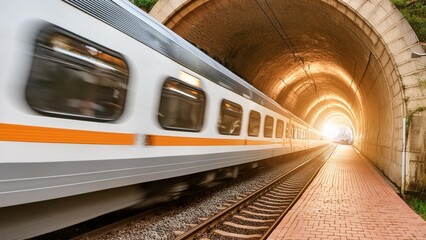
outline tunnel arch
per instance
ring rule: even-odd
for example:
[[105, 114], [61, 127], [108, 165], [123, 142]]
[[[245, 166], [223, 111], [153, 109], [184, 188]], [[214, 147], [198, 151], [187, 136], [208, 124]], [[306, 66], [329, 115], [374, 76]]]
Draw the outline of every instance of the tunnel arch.
[[317, 120], [315, 125], [312, 125], [315, 127], [320, 130], [321, 130], [322, 126], [331, 118], [337, 115], [347, 119], [348, 124], [344, 124], [346, 125], [354, 131], [356, 128], [354, 126], [353, 122], [348, 116], [346, 112], [341, 107], [337, 106], [330, 106], [332, 107], [327, 107], [320, 112], [315, 116], [316, 120]]
[[[353, 125], [350, 121], [345, 115], [338, 112], [336, 112], [327, 116], [323, 123], [325, 124], [329, 122], [333, 122], [336, 124], [343, 125], [347, 127], [354, 133], [354, 129]], [[323, 127], [322, 125], [321, 127]]]
[[321, 109], [316, 109], [316, 111], [312, 111], [310, 115], [307, 119], [314, 124], [310, 124], [320, 130], [320, 126], [327, 120], [324, 119], [326, 119], [334, 113], [338, 113], [346, 118], [350, 124], [353, 129], [357, 129], [355, 120], [350, 110], [345, 105], [340, 102], [332, 101], [328, 101], [330, 102], [324, 105], [316, 105], [318, 106], [316, 107]]
[[332, 106], [339, 106], [345, 114], [350, 121], [354, 123], [356, 118], [354, 113], [348, 104], [345, 102], [339, 97], [327, 96], [327, 98], [319, 99], [319, 101], [315, 102], [310, 106], [306, 109], [306, 113], [304, 114], [305, 118], [304, 119], [314, 127], [317, 123], [315, 119], [315, 116], [326, 108]]
[[[160, 0], [149, 13], [178, 34], [202, 49], [251, 84], [312, 125], [318, 127], [331, 116], [337, 113], [346, 117], [354, 129], [354, 146], [399, 186], [406, 181], [417, 190], [426, 191], [426, 173], [420, 179], [409, 174], [419, 168], [426, 169], [425, 153], [417, 149], [424, 149], [424, 127], [426, 119], [422, 111], [426, 103], [426, 95], [419, 80], [425, 77], [425, 59], [411, 59], [411, 52], [423, 52], [416, 35], [400, 13], [388, 0], [252, 0]], [[407, 177], [401, 174], [403, 159], [403, 117], [410, 119], [408, 145], [408, 160]]]

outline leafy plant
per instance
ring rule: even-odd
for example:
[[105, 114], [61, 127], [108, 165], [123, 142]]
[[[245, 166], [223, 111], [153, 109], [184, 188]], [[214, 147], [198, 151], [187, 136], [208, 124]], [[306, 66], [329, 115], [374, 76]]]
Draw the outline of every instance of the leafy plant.
[[138, 7], [142, 9], [147, 12], [150, 11], [155, 4], [158, 0], [129, 0]]
[[415, 197], [408, 199], [408, 202], [412, 209], [418, 214], [425, 220], [426, 220], [426, 201]]
[[392, 2], [400, 11], [407, 20], [414, 30], [419, 38], [420, 42], [426, 42], [426, 0], [391, 0]]
[[424, 79], [420, 79], [418, 80], [418, 84], [421, 89], [425, 89], [426, 87], [426, 78]]

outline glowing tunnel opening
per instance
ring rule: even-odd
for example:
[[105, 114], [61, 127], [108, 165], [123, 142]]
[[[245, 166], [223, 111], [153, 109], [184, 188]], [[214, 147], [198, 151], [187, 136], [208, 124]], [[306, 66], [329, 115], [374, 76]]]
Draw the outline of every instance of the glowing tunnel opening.
[[328, 123], [323, 127], [322, 131], [325, 136], [330, 140], [334, 139], [338, 134], [339, 133], [338, 126], [330, 123]]
[[348, 126], [339, 124], [328, 123], [323, 127], [322, 131], [323, 133], [328, 139], [337, 143], [344, 144], [352, 144], [353, 140], [353, 132]]
[[342, 115], [337, 113], [338, 114], [333, 114], [329, 116], [325, 122], [325, 123], [322, 128], [322, 133], [331, 141], [342, 144], [352, 144], [354, 139], [354, 135], [353, 126], [350, 120], [346, 118], [346, 117]]
[[352, 130], [348, 127], [343, 125], [340, 125], [338, 128], [338, 134], [334, 137], [333, 141], [337, 143], [344, 144], [352, 144], [353, 140], [353, 134]]

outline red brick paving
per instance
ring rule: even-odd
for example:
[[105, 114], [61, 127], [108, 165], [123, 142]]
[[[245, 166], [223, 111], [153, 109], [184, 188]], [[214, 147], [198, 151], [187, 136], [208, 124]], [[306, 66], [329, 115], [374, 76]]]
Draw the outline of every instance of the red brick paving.
[[340, 145], [299, 200], [273, 232], [268, 239], [348, 239], [426, 239], [426, 222], [409, 207], [386, 182], [372, 166], [350, 146]]

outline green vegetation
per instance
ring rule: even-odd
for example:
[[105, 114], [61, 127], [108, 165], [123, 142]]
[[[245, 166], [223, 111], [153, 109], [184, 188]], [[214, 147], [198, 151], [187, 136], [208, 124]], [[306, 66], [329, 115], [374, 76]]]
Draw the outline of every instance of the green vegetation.
[[149, 12], [158, 0], [129, 0], [138, 7], [147, 12]]
[[421, 42], [426, 42], [426, 0], [390, 0], [397, 7], [407, 20], [412, 27]]
[[408, 203], [414, 211], [418, 214], [425, 220], [426, 220], [426, 199], [423, 199], [415, 197], [411, 197], [408, 199]]
[[[416, 107], [418, 108], [408, 111], [407, 117], [407, 121], [406, 123], [407, 129], [410, 129], [410, 126], [412, 122], [414, 115], [418, 113], [423, 112], [425, 109], [425, 107]], [[409, 133], [407, 131], [406, 135], [407, 137]]]

